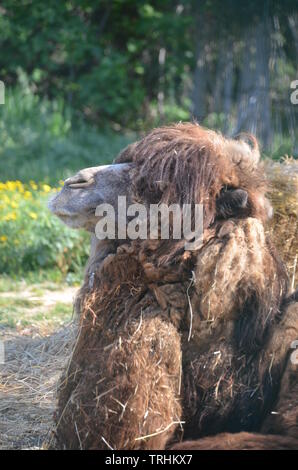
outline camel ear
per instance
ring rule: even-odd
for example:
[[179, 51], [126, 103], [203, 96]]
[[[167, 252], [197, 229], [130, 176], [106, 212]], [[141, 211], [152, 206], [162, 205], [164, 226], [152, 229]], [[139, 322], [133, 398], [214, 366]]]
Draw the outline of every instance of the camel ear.
[[227, 219], [227, 218], [243, 216], [247, 213], [248, 205], [248, 194], [245, 190], [239, 189], [228, 189], [221, 192], [216, 201], [216, 213], [217, 217]]

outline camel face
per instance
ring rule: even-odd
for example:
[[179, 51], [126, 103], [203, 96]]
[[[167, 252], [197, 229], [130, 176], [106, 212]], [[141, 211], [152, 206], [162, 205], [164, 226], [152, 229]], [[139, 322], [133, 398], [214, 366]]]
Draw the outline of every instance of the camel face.
[[[98, 222], [110, 224], [114, 228], [119, 221], [118, 215], [127, 211], [118, 205], [120, 195], [126, 197], [126, 207], [135, 202], [143, 204], [147, 208], [152, 204], [165, 204], [169, 207], [173, 204], [204, 204], [204, 226], [208, 227], [217, 219], [240, 218], [252, 216], [264, 221], [272, 216], [272, 208], [265, 196], [266, 184], [261, 171], [258, 167], [259, 153], [257, 142], [251, 136], [251, 146], [241, 140], [226, 139], [212, 131], [205, 130], [195, 125], [182, 125], [157, 129], [141, 140], [130, 145], [119, 154], [114, 164], [83, 169], [74, 176], [66, 180], [62, 189], [49, 203], [49, 209], [71, 228], [82, 228], [94, 234]], [[102, 214], [103, 208], [96, 215], [96, 209], [103, 204], [108, 204], [113, 210], [106, 215]]]
[[104, 203], [109, 204], [116, 208], [117, 204], [118, 196], [125, 196], [130, 200], [129, 190], [131, 186], [130, 183], [130, 174], [133, 164], [127, 163], [114, 164], [87, 168], [79, 171], [76, 175], [65, 180], [64, 185], [60, 192], [50, 200], [48, 206], [52, 213], [56, 215], [67, 225], [73, 228], [83, 228], [88, 231], [94, 232], [95, 226], [98, 221], [98, 217], [95, 217], [95, 211], [97, 206]]

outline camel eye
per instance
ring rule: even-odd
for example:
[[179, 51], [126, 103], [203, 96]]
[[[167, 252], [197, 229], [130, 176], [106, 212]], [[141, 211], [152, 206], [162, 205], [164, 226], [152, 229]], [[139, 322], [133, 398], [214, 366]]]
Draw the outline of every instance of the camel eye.
[[234, 191], [238, 188], [236, 188], [227, 184], [226, 184], [221, 188], [220, 192], [220, 196], [221, 195], [228, 191]]
[[247, 211], [248, 203], [248, 196], [247, 192], [241, 189], [225, 189], [223, 188], [216, 201], [216, 209], [217, 217], [226, 219], [232, 217], [237, 217], [245, 215]]

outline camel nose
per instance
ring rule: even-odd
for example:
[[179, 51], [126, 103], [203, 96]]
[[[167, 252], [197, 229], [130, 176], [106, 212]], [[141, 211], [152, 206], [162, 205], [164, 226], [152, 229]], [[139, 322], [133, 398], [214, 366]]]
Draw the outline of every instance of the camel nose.
[[86, 169], [81, 170], [75, 175], [74, 176], [69, 178], [64, 181], [64, 185], [67, 189], [67, 187], [74, 188], [84, 188], [90, 186], [95, 180], [95, 176], [103, 171], [107, 170], [113, 165], [101, 165], [101, 166], [85, 168]]
[[98, 170], [98, 167], [93, 167], [91, 168], [87, 168], [78, 172], [77, 174], [72, 177], [69, 178], [64, 181], [64, 186], [69, 187], [74, 189], [77, 188], [82, 188], [90, 186], [94, 181], [94, 176]]
[[64, 185], [65, 187], [74, 188], [72, 189], [79, 188], [88, 187], [94, 180], [95, 179], [91, 179], [87, 180], [83, 178], [78, 176], [74, 176], [65, 180]]

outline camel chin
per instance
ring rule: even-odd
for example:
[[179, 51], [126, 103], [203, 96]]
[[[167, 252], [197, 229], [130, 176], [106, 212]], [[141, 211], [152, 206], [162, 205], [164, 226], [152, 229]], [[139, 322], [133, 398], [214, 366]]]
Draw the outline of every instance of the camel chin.
[[55, 215], [67, 226], [73, 229], [83, 229], [89, 232], [94, 232], [95, 222], [93, 224], [90, 216], [88, 217], [82, 213], [72, 212], [61, 209], [58, 208], [56, 202], [59, 196], [59, 192], [54, 198], [50, 199], [48, 203], [48, 207], [51, 212]]
[[89, 224], [87, 219], [79, 215], [76, 214], [72, 216], [58, 215], [58, 216], [63, 223], [69, 227], [73, 229], [84, 229], [88, 231], [93, 231], [91, 227], [87, 228]]

